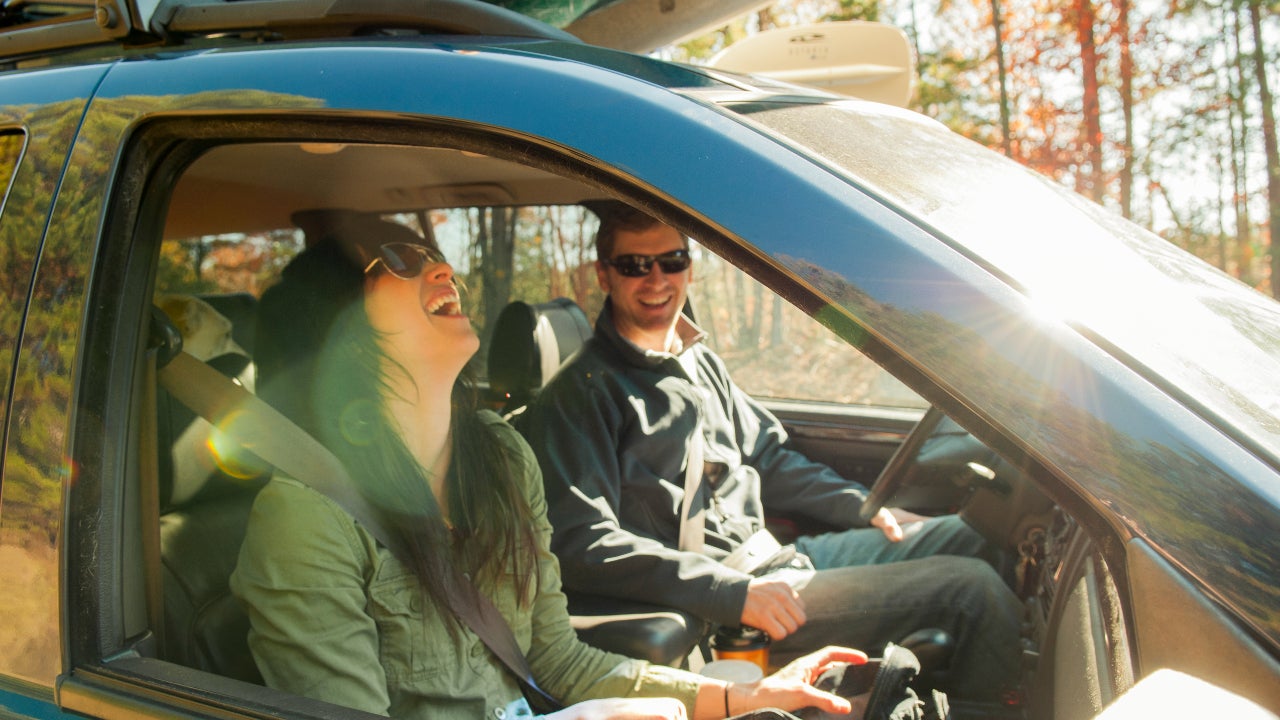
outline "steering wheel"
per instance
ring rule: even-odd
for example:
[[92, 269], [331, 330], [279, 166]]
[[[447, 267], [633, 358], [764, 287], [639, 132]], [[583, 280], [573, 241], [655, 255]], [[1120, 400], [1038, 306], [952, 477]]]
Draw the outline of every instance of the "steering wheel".
[[908, 468], [917, 460], [920, 449], [932, 435], [946, 415], [935, 406], [931, 406], [911, 430], [902, 443], [895, 451], [877, 477], [860, 509], [859, 516], [864, 523], [869, 523], [887, 502], [905, 482]]

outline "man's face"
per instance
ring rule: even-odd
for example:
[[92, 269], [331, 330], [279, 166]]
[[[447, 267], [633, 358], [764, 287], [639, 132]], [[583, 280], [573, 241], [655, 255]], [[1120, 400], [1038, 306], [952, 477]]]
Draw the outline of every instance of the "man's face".
[[[692, 277], [692, 267], [673, 273], [665, 273], [657, 262], [651, 263], [648, 273], [640, 277], [629, 277], [603, 262], [597, 262], [597, 274], [601, 287], [612, 298], [614, 323], [621, 335], [642, 348], [665, 351], [673, 329], [684, 305], [688, 286]], [[621, 231], [617, 233], [611, 260], [626, 255], [658, 256], [687, 248], [683, 235], [670, 226], [658, 224], [649, 229], [638, 232]]]

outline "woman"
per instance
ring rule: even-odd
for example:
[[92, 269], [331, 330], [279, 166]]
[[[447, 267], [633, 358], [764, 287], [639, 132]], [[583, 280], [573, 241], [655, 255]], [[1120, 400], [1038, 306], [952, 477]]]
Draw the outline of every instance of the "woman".
[[815, 690], [809, 683], [831, 663], [865, 661], [861, 652], [834, 649], [810, 656], [755, 684], [731, 684], [606, 653], [580, 643], [569, 623], [556, 562], [548, 549], [550, 533], [537, 465], [523, 439], [491, 412], [478, 411], [474, 394], [461, 377], [479, 342], [460, 304], [451, 269], [437, 250], [405, 227], [377, 220], [348, 221], [299, 255], [263, 299], [257, 350], [261, 393], [335, 454], [411, 560], [401, 563], [336, 503], [289, 477], [275, 477], [256, 501], [231, 586], [251, 617], [250, 645], [266, 683], [279, 689], [395, 718], [504, 717], [526, 711], [515, 678], [449, 610], [439, 581], [451, 566], [464, 570], [504, 615], [542, 688], [568, 706], [551, 718], [715, 718], [763, 707], [790, 709], [813, 705], [835, 713], [849, 712], [847, 700]]

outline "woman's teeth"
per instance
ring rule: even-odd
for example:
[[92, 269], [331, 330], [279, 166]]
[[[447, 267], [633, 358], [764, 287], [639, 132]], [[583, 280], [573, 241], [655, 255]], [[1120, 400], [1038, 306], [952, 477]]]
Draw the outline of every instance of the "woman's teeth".
[[460, 313], [460, 306], [457, 300], [445, 297], [435, 300], [426, 307], [427, 314], [438, 315], [454, 315]]

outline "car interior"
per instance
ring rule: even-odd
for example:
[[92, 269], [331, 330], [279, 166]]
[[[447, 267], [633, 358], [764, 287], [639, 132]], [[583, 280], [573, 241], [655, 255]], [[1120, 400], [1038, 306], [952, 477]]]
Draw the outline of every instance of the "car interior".
[[[169, 154], [171, 167], [153, 173], [150, 207], [163, 208], [163, 222], [156, 222], [147, 357], [157, 367], [181, 349], [252, 392], [256, 301], [286, 262], [337, 213], [369, 213], [403, 222], [441, 247], [467, 282], [483, 281], [483, 258], [469, 245], [486, 210], [506, 208], [543, 223], [550, 207], [575, 219], [588, 246], [593, 223], [582, 203], [605, 197], [628, 199], [681, 218], [641, 191], [599, 181], [588, 172], [518, 154], [468, 142], [281, 141], [269, 138], [240, 138], [233, 142], [204, 142]], [[1092, 717], [1134, 684], [1130, 619], [1107, 529], [1075, 514], [1040, 489], [1029, 468], [1016, 467], [940, 414], [913, 407], [779, 397], [763, 399], [787, 427], [795, 447], [882, 493], [889, 504], [928, 514], [960, 512], [974, 527], [1007, 549], [1001, 570], [1024, 603], [1024, 686], [1001, 708], [985, 708], [974, 714], [1064, 719]], [[139, 547], [145, 569], [129, 597], [144, 597], [153, 656], [176, 665], [251, 684], [262, 683], [246, 644], [247, 619], [227, 588], [254, 495], [273, 469], [173, 397], [149, 368], [140, 384], [155, 396], [140, 399], [140, 408], [154, 407], [154, 421], [139, 424]], [[504, 414], [518, 410], [589, 335], [594, 312], [569, 297], [571, 284], [553, 285], [548, 277], [522, 277], [484, 326], [479, 377], [491, 407]], [[572, 596], [571, 607], [580, 636], [591, 644], [665, 664], [696, 668], [705, 657], [699, 644], [710, 628], [682, 611], [588, 596]], [[774, 518], [777, 535], [822, 531], [799, 518]], [[855, 363], [856, 349], [829, 342], [841, 363]], [[732, 270], [732, 259], [707, 255], [703, 258]]]
[[[565, 205], [583, 199], [587, 190], [579, 184], [477, 154], [448, 149], [397, 147], [336, 147], [273, 143], [217, 146], [195, 161], [174, 187], [165, 227], [166, 238], [236, 237], [219, 241], [224, 247], [253, 242], [241, 236], [284, 231], [278, 266], [330, 223], [355, 210], [404, 219], [442, 207], [455, 209], [463, 203]], [[227, 587], [253, 498], [272, 470], [160, 388], [157, 395], [159, 553], [163, 571], [163, 628], [159, 655], [173, 662], [250, 682], [262, 682], [246, 646], [247, 619]], [[485, 384], [493, 409], [506, 414], [517, 412], [592, 332], [587, 315], [574, 301], [562, 297], [536, 302], [510, 300], [494, 320]], [[250, 287], [199, 293], [174, 292], [157, 280], [154, 336], [169, 342], [160, 355], [184, 349], [251, 391], [253, 379], [252, 357], [256, 298]], [[672, 609], [579, 596], [572, 599], [575, 623], [584, 639], [611, 650], [665, 664], [682, 665], [707, 630], [701, 620]], [[373, 173], [398, 185], [364, 182]], [[345, 175], [358, 182], [334, 181]]]

